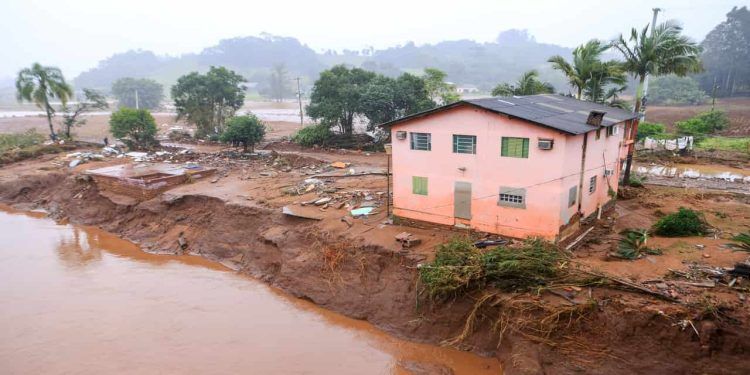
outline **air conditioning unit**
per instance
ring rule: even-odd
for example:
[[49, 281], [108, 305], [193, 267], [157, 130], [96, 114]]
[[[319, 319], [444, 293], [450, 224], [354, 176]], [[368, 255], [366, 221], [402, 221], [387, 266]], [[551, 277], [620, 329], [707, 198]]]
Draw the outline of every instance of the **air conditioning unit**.
[[605, 169], [604, 174], [604, 176], [613, 176], [614, 174], [614, 170], [612, 169]]
[[551, 139], [539, 139], [538, 142], [538, 148], [544, 150], [551, 150], [553, 147], [553, 143], [555, 142]]
[[405, 131], [397, 131], [396, 134], [396, 138], [399, 140], [405, 140], [407, 137], [407, 132]]

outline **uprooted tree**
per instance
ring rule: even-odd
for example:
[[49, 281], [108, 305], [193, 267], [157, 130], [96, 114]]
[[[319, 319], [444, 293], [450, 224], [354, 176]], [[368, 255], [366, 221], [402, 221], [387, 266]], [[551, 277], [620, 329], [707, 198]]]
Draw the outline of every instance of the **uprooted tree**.
[[154, 146], [158, 143], [155, 138], [157, 131], [157, 127], [154, 118], [148, 110], [142, 109], [121, 108], [119, 111], [113, 112], [110, 118], [110, 130], [113, 136], [121, 140], [131, 149], [147, 149]]
[[172, 87], [171, 92], [176, 107], [178, 120], [183, 119], [197, 127], [196, 137], [201, 138], [209, 136], [217, 136], [223, 132], [225, 120], [233, 116], [239, 108], [243, 105], [245, 96], [245, 78], [231, 70], [221, 67], [212, 67], [205, 75], [195, 72], [185, 75], [179, 78], [176, 85]]
[[254, 152], [254, 146], [264, 138], [265, 134], [265, 126], [261, 120], [254, 115], [250, 114], [250, 115], [234, 117], [228, 120], [226, 129], [222, 134], [220, 140], [224, 142], [243, 145], [244, 152], [248, 152], [248, 145]]

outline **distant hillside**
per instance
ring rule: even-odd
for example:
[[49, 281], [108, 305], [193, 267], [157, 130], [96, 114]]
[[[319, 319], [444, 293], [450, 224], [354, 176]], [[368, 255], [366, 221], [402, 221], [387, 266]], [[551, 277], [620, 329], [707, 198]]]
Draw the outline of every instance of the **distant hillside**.
[[480, 43], [469, 40], [448, 41], [420, 46], [411, 43], [382, 50], [346, 51], [341, 53], [333, 51], [317, 53], [294, 38], [273, 36], [265, 33], [259, 37], [244, 37], [222, 40], [218, 45], [207, 48], [197, 54], [189, 54], [178, 57], [158, 56], [149, 51], [131, 51], [114, 55], [74, 79], [75, 86], [108, 90], [113, 82], [121, 77], [152, 78], [169, 87], [182, 75], [192, 71], [206, 71], [211, 65], [225, 66], [242, 74], [251, 82], [258, 82], [258, 88], [262, 90], [269, 80], [270, 71], [274, 64], [284, 63], [290, 77], [301, 76], [308, 86], [316, 79], [320, 71], [336, 64], [343, 63], [394, 76], [404, 72], [419, 72], [426, 67], [435, 67], [447, 72], [449, 80], [458, 84], [471, 84], [488, 91], [498, 83], [513, 80], [524, 71], [532, 68], [540, 71], [542, 78], [551, 82], [561, 91], [566, 91], [565, 81], [559, 73], [552, 71], [546, 60], [553, 55], [570, 56], [571, 49], [549, 44], [539, 43], [525, 31], [509, 30], [500, 34], [494, 43]]

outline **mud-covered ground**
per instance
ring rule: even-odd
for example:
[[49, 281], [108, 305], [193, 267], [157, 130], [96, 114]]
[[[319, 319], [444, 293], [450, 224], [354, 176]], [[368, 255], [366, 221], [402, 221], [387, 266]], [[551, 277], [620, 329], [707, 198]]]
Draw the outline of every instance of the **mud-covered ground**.
[[[191, 154], [192, 161], [219, 167], [218, 177], [177, 187], [150, 201], [139, 202], [101, 193], [94, 182], [80, 174], [89, 168], [132, 161], [115, 158], [68, 168], [64, 155], [50, 155], [8, 165], [0, 169], [0, 201], [25, 209], [43, 208], [58, 220], [94, 225], [140, 244], [144, 250], [157, 253], [190, 253], [218, 261], [258, 278], [293, 295], [355, 318], [367, 320], [392, 334], [418, 341], [449, 344], [484, 355], [497, 356], [503, 363], [505, 373], [568, 373], [629, 374], [633, 373], [742, 374], [749, 368], [750, 332], [746, 297], [750, 283], [743, 279], [734, 280], [731, 287], [718, 282], [705, 287], [706, 276], [695, 267], [731, 267], [749, 255], [725, 248], [731, 234], [750, 230], [750, 203], [746, 197], [725, 192], [652, 186], [630, 190], [579, 245], [571, 249], [564, 267], [574, 282], [522, 293], [505, 293], [485, 289], [451, 301], [430, 302], [419, 295], [418, 265], [431, 259], [436, 245], [454, 236], [470, 233], [425, 225], [411, 226], [386, 224], [384, 155], [359, 152], [302, 150], [278, 144], [265, 156], [247, 159], [233, 158], [231, 153]], [[622, 228], [647, 228], [660, 216], [683, 206], [701, 210], [715, 230], [710, 237], [652, 238], [649, 244], [663, 249], [664, 255], [650, 255], [634, 261], [614, 260], [610, 256]], [[404, 230], [415, 234], [424, 240], [420, 246], [403, 252], [393, 237]], [[354, 219], [348, 214], [350, 207], [374, 206], [373, 216]], [[321, 220], [304, 219], [281, 214], [284, 205]], [[331, 162], [351, 163], [344, 169], [330, 167]], [[329, 203], [317, 205], [311, 202], [330, 197]], [[346, 176], [350, 169], [363, 175]]]

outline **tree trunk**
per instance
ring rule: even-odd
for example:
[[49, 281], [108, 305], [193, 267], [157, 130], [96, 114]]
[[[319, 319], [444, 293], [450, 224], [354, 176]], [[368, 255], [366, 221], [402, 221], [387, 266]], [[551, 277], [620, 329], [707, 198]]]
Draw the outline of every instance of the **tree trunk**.
[[577, 89], [577, 99], [580, 100], [582, 95], [582, 89], [583, 88], [579, 87]]
[[634, 140], [628, 147], [625, 169], [623, 176], [623, 185], [629, 185], [630, 177], [632, 166], [632, 159], [635, 147], [635, 139], [637, 139], [637, 132], [640, 119], [640, 111], [642, 103], [642, 96], [643, 92], [642, 90], [645, 79], [645, 75], [640, 77], [639, 86], [636, 92], [636, 102], [634, 107], [634, 111], [638, 116], [632, 123], [630, 134], [630, 140]]
[[55, 134], [52, 122], [52, 109], [47, 100], [45, 100], [45, 105], [46, 115], [50, 132], [50, 137], [52, 141], [55, 141], [57, 138], [56, 134]]

